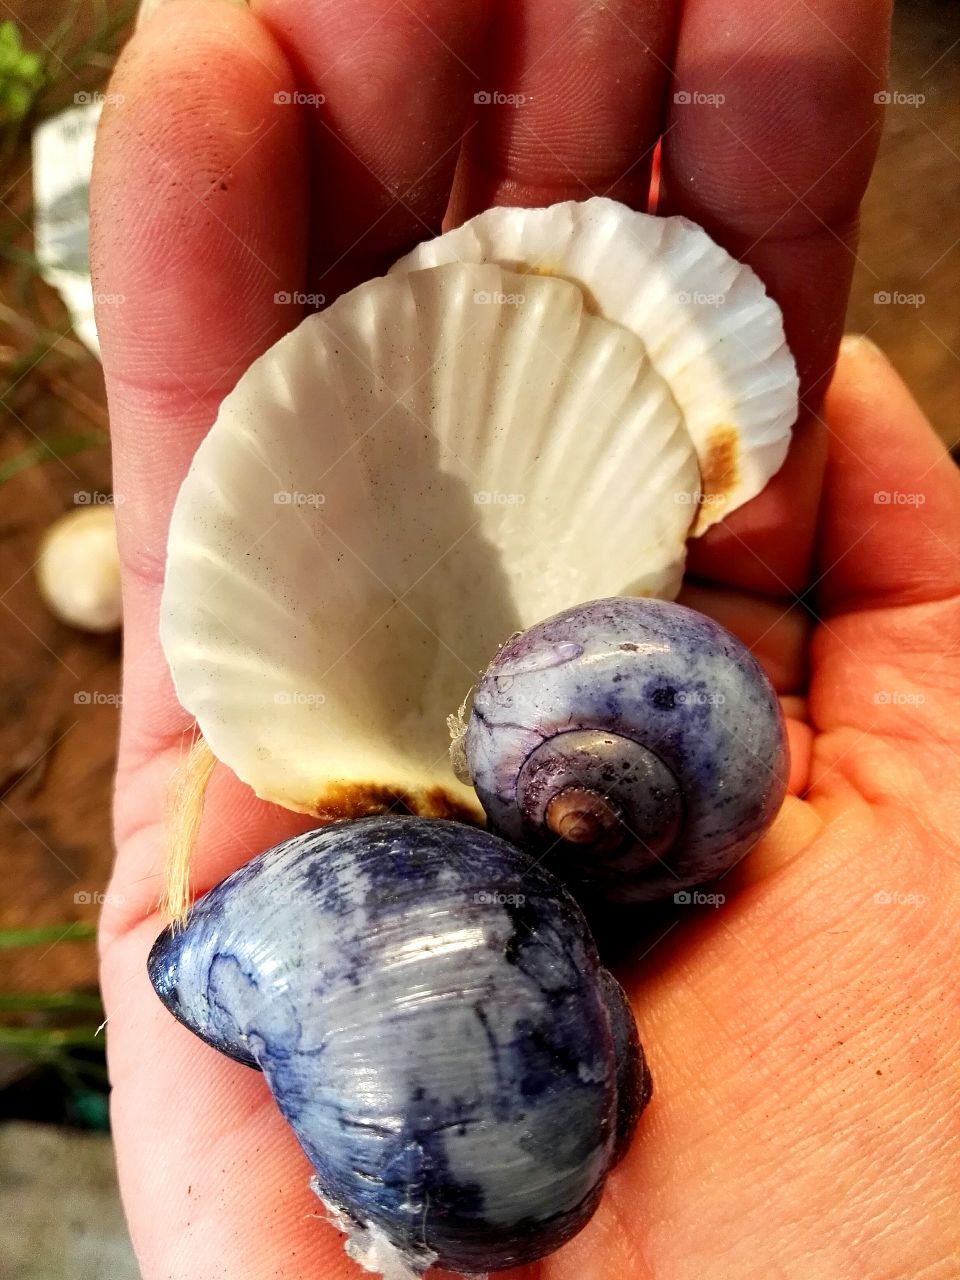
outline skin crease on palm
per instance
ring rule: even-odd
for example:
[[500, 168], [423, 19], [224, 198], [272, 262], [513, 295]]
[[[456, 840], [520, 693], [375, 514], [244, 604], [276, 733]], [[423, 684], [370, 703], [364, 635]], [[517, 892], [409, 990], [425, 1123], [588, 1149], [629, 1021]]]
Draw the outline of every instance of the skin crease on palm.
[[[124, 1201], [145, 1280], [299, 1280], [359, 1276], [308, 1188], [309, 1167], [258, 1075], [214, 1053], [172, 1020], [149, 987], [144, 960], [157, 931], [168, 778], [190, 735], [158, 646], [157, 617], [169, 508], [195, 448], [239, 373], [302, 315], [276, 292], [335, 294], [380, 271], [418, 240], [491, 203], [541, 204], [597, 192], [644, 207], [653, 143], [663, 134], [661, 212], [685, 212], [757, 269], [781, 305], [802, 376], [803, 411], [788, 464], [762, 495], [694, 548], [685, 599], [738, 631], [767, 667], [790, 715], [794, 791], [772, 831], [722, 886], [723, 907], [678, 909], [645, 939], [646, 953], [623, 972], [655, 1079], [655, 1097], [591, 1224], [555, 1256], [515, 1274], [558, 1280], [952, 1280], [960, 1274], [960, 1143], [958, 1043], [960, 677], [954, 660], [960, 638], [960, 479], [891, 366], [868, 342], [846, 341], [831, 381], [856, 240], [856, 213], [877, 147], [889, 13], [871, 0], [757, 4], [752, 0], [687, 0], [686, 4], [569, 0], [258, 0], [252, 11], [225, 0], [173, 0], [143, 22], [117, 67], [102, 122], [94, 174], [92, 257], [96, 292], [125, 298], [97, 310], [113, 430], [125, 598], [125, 695], [116, 803], [117, 866], [101, 928], [113, 1119]], [[215, 771], [194, 868], [198, 892], [308, 821], [257, 801], [225, 768]], [[480, 88], [526, 95], [524, 107], [473, 106]], [[725, 108], [673, 100], [680, 91], [725, 94]], [[326, 95], [322, 106], [274, 102], [292, 90]], [[922, 495], [922, 505], [875, 501], [880, 491]], [[807, 590], [815, 621], [792, 604]]]

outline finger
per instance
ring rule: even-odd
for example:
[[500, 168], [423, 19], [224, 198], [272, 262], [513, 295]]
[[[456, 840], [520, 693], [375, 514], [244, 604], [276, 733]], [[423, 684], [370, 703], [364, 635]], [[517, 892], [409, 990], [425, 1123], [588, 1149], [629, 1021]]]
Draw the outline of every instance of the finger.
[[[784, 597], [802, 588], [809, 566], [824, 451], [815, 420], [835, 355], [856, 255], [857, 212], [880, 137], [880, 109], [874, 97], [882, 88], [888, 48], [889, 6], [886, 0], [851, 6], [839, 0], [783, 6], [774, 12], [745, 0], [734, 0], [719, 13], [715, 0], [692, 0], [685, 6], [671, 103], [663, 140], [661, 213], [682, 213], [701, 224], [732, 253], [753, 266], [783, 310], [787, 338], [799, 366], [803, 406], [790, 461], [761, 498], [720, 525], [692, 548], [691, 567], [696, 574], [727, 584]], [[717, 40], [717, 24], [722, 20], [725, 36]]]
[[169, 513], [180, 481], [221, 400], [245, 367], [298, 318], [295, 307], [275, 303], [275, 293], [303, 288], [307, 206], [298, 161], [302, 141], [298, 117], [273, 104], [274, 93], [291, 85], [291, 72], [271, 39], [246, 9], [202, 0], [177, 0], [145, 23], [120, 58], [100, 127], [92, 185], [91, 269], [97, 294], [122, 298], [121, 305], [100, 306], [97, 316], [112, 426], [118, 523], [124, 576], [126, 643], [124, 740], [138, 739], [143, 749], [168, 742], [187, 722], [175, 701], [156, 638], [157, 610]]
[[481, 86], [477, 55], [486, 18], [486, 4], [465, 0], [353, 0], [346, 5], [329, 0], [254, 0], [254, 9], [281, 43], [296, 71], [300, 99], [287, 108], [304, 114], [311, 141], [314, 178], [310, 286], [328, 301], [367, 278], [384, 273], [401, 254], [440, 231], [463, 136], [469, 127], [474, 94]]
[[788, 740], [789, 768], [787, 791], [791, 796], [804, 797], [809, 785], [811, 763], [814, 741], [814, 730], [808, 719], [809, 715], [805, 699], [783, 698], [781, 703]]
[[[291, 72], [270, 37], [246, 10], [225, 4], [176, 0], [144, 24], [120, 58], [100, 127], [92, 186], [91, 254], [95, 291], [123, 302], [99, 308], [98, 323], [111, 416], [118, 520], [124, 579], [125, 651], [124, 696], [116, 809], [118, 910], [105, 913], [106, 935], [153, 908], [159, 895], [169, 778], [190, 719], [178, 704], [157, 639], [157, 616], [169, 514], [178, 486], [223, 397], [246, 365], [297, 319], [297, 307], [275, 304], [275, 293], [302, 288], [305, 259], [307, 204], [299, 161], [302, 144], [299, 116], [273, 105], [274, 93], [292, 86]], [[259, 851], [255, 818], [242, 810], [239, 833]], [[161, 749], [169, 752], [156, 767], [148, 764]]]
[[495, 0], [483, 90], [492, 98], [477, 105], [476, 125], [467, 142], [456, 219], [470, 216], [491, 204], [538, 205], [593, 195], [608, 195], [642, 210], [646, 207], [653, 150], [662, 126], [664, 90], [669, 81], [680, 6], [672, 1], [653, 5], [637, 0], [613, 0], [585, 5], [579, 0]]

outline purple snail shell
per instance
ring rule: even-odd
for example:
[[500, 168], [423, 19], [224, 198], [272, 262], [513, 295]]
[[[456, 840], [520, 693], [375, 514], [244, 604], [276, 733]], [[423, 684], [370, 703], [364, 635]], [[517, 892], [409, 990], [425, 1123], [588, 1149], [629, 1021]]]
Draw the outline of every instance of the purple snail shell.
[[654, 599], [612, 598], [577, 605], [511, 638], [491, 662], [475, 690], [465, 741], [466, 763], [492, 831], [541, 857], [575, 892], [630, 904], [662, 899], [721, 876], [740, 860], [775, 818], [785, 795], [789, 753], [777, 695], [757, 662], [741, 642], [710, 618], [683, 606]]
[[487, 832], [460, 823], [406, 817], [377, 817], [339, 822], [288, 841], [249, 862], [198, 901], [181, 929], [168, 928], [155, 942], [148, 965], [154, 988], [171, 1013], [205, 1042], [241, 1063], [259, 1069], [315, 1170], [315, 1188], [337, 1222], [351, 1233], [347, 1252], [368, 1261], [391, 1257], [391, 1275], [416, 1274], [432, 1264], [473, 1273], [536, 1261], [583, 1228], [598, 1204], [606, 1174], [625, 1150], [651, 1087], [632, 1014], [621, 987], [601, 965], [585, 919], [564, 886], [526, 854]]

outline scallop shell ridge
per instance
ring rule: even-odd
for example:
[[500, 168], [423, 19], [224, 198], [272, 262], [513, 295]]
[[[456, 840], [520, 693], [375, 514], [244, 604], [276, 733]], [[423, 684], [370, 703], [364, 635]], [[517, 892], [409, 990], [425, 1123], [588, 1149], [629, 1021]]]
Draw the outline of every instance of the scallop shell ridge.
[[497, 265], [456, 264], [372, 280], [305, 321], [252, 365], [225, 401], [182, 486], [171, 522], [160, 634], [181, 702], [195, 717], [213, 753], [264, 798], [327, 818], [398, 807], [435, 816], [477, 814], [476, 799], [449, 769], [445, 716], [461, 700], [504, 637], [582, 599], [604, 594], [675, 594], [682, 572], [685, 540], [700, 490], [696, 457], [675, 402], [635, 334], [588, 312], [580, 289], [557, 279], [515, 275]]
[[795, 365], [785, 341], [781, 313], [754, 272], [717, 245], [703, 229], [683, 217], [658, 217], [635, 212], [609, 198], [600, 197], [533, 209], [502, 207], [488, 210], [455, 229], [414, 249], [391, 268], [395, 273], [453, 261], [500, 262], [516, 270], [567, 278], [583, 288], [598, 313], [635, 332], [643, 341], [656, 368], [669, 383], [699, 456], [703, 491], [694, 534], [699, 534], [757, 494], [784, 462], [797, 409], [798, 382]]

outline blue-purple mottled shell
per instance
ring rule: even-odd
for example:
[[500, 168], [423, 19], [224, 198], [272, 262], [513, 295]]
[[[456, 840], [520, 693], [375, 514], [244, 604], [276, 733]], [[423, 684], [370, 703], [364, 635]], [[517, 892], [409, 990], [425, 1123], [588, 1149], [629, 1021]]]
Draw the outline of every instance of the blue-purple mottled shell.
[[287, 842], [248, 863], [197, 902], [183, 930], [161, 934], [148, 964], [155, 989], [174, 1015], [214, 1047], [261, 1071], [314, 1167], [323, 1200], [361, 1230], [376, 1229], [414, 1268], [431, 1262], [470, 1271], [504, 1268], [544, 1256], [581, 1228], [594, 1210], [608, 1169], [624, 1147], [650, 1089], [629, 1010], [619, 986], [601, 966], [580, 909], [557, 881], [523, 853], [488, 833], [461, 824], [400, 817], [341, 822]]
[[467, 763], [491, 829], [524, 847], [547, 853], [548, 864], [575, 884], [584, 863], [570, 876], [561, 843], [552, 832], [532, 825], [517, 799], [517, 782], [524, 764], [542, 744], [579, 729], [604, 731], [640, 744], [676, 778], [682, 810], [680, 829], [669, 849], [648, 861], [639, 874], [604, 883], [605, 869], [600, 858], [593, 888], [624, 901], [651, 901], [721, 876], [744, 855], [776, 815], [784, 795], [789, 761], [782, 717], [774, 690], [754, 658], [736, 638], [709, 618], [683, 606], [651, 599], [611, 598], [577, 606], [531, 628], [504, 645], [477, 686], [466, 737]]

